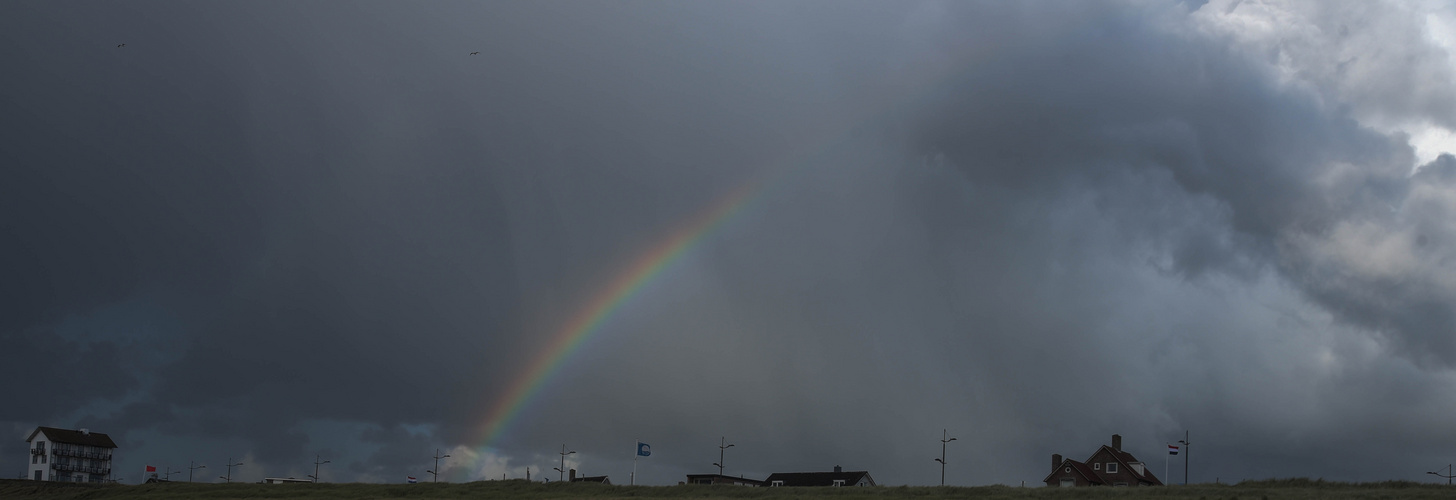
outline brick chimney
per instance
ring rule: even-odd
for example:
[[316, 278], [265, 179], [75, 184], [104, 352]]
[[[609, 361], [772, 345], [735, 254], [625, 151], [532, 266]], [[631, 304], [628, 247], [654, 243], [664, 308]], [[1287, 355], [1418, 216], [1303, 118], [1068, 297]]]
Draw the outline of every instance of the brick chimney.
[[842, 471], [842, 467], [838, 465], [835, 465], [834, 468], [834, 472], [837, 473], [841, 473]]
[[573, 469], [569, 469], [569, 479], [570, 481], [574, 481], [576, 479], [577, 473], [576, 469], [572, 468]]
[[1061, 465], [1063, 461], [1063, 457], [1059, 454], [1052, 454], [1052, 465], [1054, 470]]
[[1121, 447], [1122, 441], [1121, 436], [1117, 434], [1112, 434], [1112, 448], [1117, 451], [1121, 451]]

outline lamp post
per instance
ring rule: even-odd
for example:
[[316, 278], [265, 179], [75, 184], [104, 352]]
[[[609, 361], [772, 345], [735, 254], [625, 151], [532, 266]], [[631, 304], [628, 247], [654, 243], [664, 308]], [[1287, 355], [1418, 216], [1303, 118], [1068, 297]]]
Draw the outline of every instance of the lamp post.
[[231, 462], [231, 457], [229, 457], [226, 467], [227, 467], [227, 476], [220, 476], [220, 478], [225, 479], [226, 482], [231, 483], [231, 471], [233, 467], [240, 467], [244, 464], [242, 462], [234, 463]]
[[171, 468], [169, 464], [165, 469], [164, 475], [164, 480], [170, 481], [170, 474], [175, 473], [179, 473], [180, 475], [181, 470], [175, 470], [174, 472]]
[[319, 474], [319, 466], [322, 464], [327, 464], [331, 462], [327, 460], [320, 461], [319, 458], [322, 457], [318, 454], [316, 454], [316, 459], [314, 465], [316, 466], [315, 473], [312, 477], [316, 484], [319, 480], [318, 476]]
[[941, 480], [940, 485], [944, 487], [945, 481], [946, 451], [946, 443], [957, 440], [953, 437], [948, 438], [948, 431], [943, 429], [942, 448], [942, 457], [935, 460], [941, 464]]
[[433, 457], [435, 461], [435, 468], [432, 470], [427, 470], [427, 473], [432, 473], [432, 481], [436, 483], [438, 482], [438, 474], [440, 469], [438, 465], [440, 459], [451, 457], [447, 454], [441, 456], [439, 448], [437, 449], [435, 454]]
[[1191, 443], [1188, 438], [1189, 437], [1187, 429], [1185, 432], [1185, 439], [1178, 442], [1183, 445], [1183, 450], [1185, 461], [1185, 474], [1184, 485], [1188, 485], [1188, 465], [1191, 453]]
[[720, 437], [720, 461], [712, 465], [719, 467], [720, 471], [720, 476], [722, 476], [724, 471], [724, 451], [728, 448], [734, 447], [734, 444], [726, 444], [726, 437]]
[[189, 476], [188, 483], [192, 482], [193, 476], [193, 471], [200, 469], [206, 468], [206, 465], [195, 465], [193, 461], [189, 459]]
[[561, 464], [559, 468], [553, 468], [559, 472], [559, 482], [564, 479], [565, 469], [564, 460], [567, 455], [575, 454], [575, 451], [567, 451], [565, 443], [564, 445], [563, 443], [562, 450], [560, 453], [561, 457]]
[[1452, 474], [1452, 465], [1448, 463], [1447, 471], [1445, 475], [1435, 471], [1427, 472], [1427, 474], [1435, 475], [1439, 477], [1443, 477], [1448, 479], [1448, 486], [1452, 485], [1452, 478], [1456, 476], [1456, 474]]

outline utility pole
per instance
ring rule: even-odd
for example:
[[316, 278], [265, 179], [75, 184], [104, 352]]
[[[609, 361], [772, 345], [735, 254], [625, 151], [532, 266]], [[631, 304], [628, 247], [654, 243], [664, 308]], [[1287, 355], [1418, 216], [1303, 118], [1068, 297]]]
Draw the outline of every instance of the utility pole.
[[1191, 444], [1189, 441], [1189, 435], [1187, 430], [1185, 430], [1185, 439], [1178, 442], [1185, 446], [1183, 451], [1185, 460], [1185, 474], [1184, 485], [1188, 485], [1188, 465], [1191, 453]]
[[945, 486], [946, 447], [946, 443], [957, 440], [953, 437], [948, 438], [948, 430], [943, 429], [942, 446], [942, 454], [941, 458], [934, 460], [942, 464], [941, 479], [940, 486]]
[[319, 482], [319, 466], [322, 464], [327, 464], [331, 461], [327, 460], [320, 461], [321, 455], [316, 453], [316, 459], [314, 463], [316, 467], [315, 473], [312, 477], [315, 483]]
[[439, 448], [437, 449], [435, 454], [433, 457], [435, 461], [435, 466], [434, 470], [428, 470], [427, 472], [432, 474], [432, 481], [438, 484], [439, 465], [439, 459], [451, 457], [447, 454], [441, 456]]
[[193, 478], [193, 471], [200, 469], [206, 468], [206, 465], [195, 465], [193, 460], [189, 459], [189, 476], [188, 483], [192, 482]]
[[1452, 465], [1448, 464], [1447, 470], [1446, 474], [1442, 474], [1438, 472], [1426, 472], [1429, 474], [1436, 475], [1439, 477], [1443, 477], [1448, 479], [1448, 486], [1452, 485], [1452, 478], [1456, 476], [1456, 474], [1453, 474]]
[[231, 471], [233, 467], [240, 467], [244, 464], [242, 462], [234, 463], [231, 462], [231, 457], [229, 457], [226, 467], [227, 467], [227, 476], [220, 476], [220, 478], [224, 478], [227, 483], [231, 483]]
[[720, 462], [712, 464], [720, 468], [720, 476], [722, 476], [724, 471], [724, 451], [728, 448], [735, 446], [732, 444], [726, 444], [726, 438], [722, 437], [720, 440]]
[[564, 460], [567, 455], [574, 454], [577, 452], [573, 451], [567, 451], [565, 443], [564, 445], [563, 443], [562, 450], [560, 453], [561, 457], [561, 463], [560, 467], [554, 469], [559, 471], [559, 482], [564, 480], [565, 470]]

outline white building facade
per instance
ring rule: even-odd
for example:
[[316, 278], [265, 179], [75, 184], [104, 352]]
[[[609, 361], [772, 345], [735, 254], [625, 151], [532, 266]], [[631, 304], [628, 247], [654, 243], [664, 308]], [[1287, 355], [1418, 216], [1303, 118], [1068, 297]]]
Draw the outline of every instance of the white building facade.
[[102, 483], [110, 480], [112, 455], [117, 446], [107, 434], [90, 432], [86, 429], [72, 430], [47, 427], [38, 427], [27, 440], [29, 444], [30, 462], [27, 478], [34, 480], [47, 481]]

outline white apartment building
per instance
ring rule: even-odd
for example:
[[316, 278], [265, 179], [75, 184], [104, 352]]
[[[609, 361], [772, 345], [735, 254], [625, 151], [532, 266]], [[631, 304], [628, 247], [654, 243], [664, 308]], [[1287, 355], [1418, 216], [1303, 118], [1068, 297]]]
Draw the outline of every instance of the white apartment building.
[[39, 426], [28, 439], [30, 455], [29, 479], [41, 481], [84, 482], [102, 483], [110, 479], [112, 452], [117, 446], [107, 434], [91, 432], [87, 429], [71, 430]]

